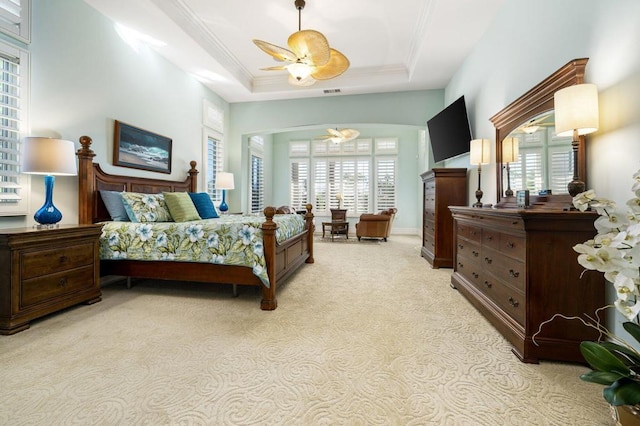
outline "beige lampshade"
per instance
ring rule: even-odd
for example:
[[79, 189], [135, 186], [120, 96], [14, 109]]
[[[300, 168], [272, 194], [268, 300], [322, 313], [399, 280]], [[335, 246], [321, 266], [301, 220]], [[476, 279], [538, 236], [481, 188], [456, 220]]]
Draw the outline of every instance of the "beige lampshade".
[[519, 139], [515, 137], [508, 137], [503, 140], [502, 145], [502, 163], [509, 163], [513, 162], [518, 161], [519, 149]]
[[77, 175], [77, 169], [74, 142], [60, 139], [41, 137], [24, 137], [22, 147], [22, 163], [21, 172], [29, 174], [54, 175]]
[[599, 124], [598, 95], [597, 88], [594, 84], [578, 84], [561, 89], [554, 94], [555, 122], [557, 136], [572, 136], [574, 130], [577, 130], [579, 135], [584, 135], [598, 130]]
[[234, 190], [234, 178], [233, 173], [227, 172], [219, 172], [216, 176], [216, 181], [215, 185], [216, 189]]
[[470, 164], [477, 165], [484, 164], [488, 164], [490, 161], [490, 139], [475, 139], [470, 142]]

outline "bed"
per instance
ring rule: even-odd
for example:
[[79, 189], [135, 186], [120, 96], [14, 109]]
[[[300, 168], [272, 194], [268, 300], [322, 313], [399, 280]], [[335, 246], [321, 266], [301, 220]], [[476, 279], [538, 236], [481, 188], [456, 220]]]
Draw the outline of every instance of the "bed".
[[[276, 209], [272, 207], [265, 208], [260, 226], [266, 271], [266, 276], [256, 275], [251, 267], [225, 264], [184, 261], [156, 260], [100, 259], [100, 276], [114, 275], [138, 278], [217, 283], [260, 287], [262, 291], [262, 299], [259, 307], [263, 310], [273, 310], [277, 308], [276, 290], [278, 285], [305, 263], [314, 263], [313, 252], [313, 234], [314, 230], [312, 206], [307, 204], [302, 232], [289, 237], [277, 244], [276, 240], [277, 220]], [[164, 192], [197, 192], [197, 172], [195, 160], [190, 162], [190, 168], [184, 181], [174, 181], [107, 174], [93, 161], [95, 155], [91, 148], [92, 139], [83, 135], [80, 139], [81, 148], [77, 152], [79, 185], [79, 224], [110, 222], [111, 218], [100, 195], [100, 190], [134, 192], [153, 194]], [[258, 220], [253, 216], [252, 221]]]

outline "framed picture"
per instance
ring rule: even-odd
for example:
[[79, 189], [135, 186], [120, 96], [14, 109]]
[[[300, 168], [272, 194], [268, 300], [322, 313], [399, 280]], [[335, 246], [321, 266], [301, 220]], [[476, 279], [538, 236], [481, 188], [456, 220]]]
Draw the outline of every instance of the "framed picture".
[[170, 174], [171, 172], [172, 139], [132, 126], [116, 120], [114, 132], [114, 151], [113, 164], [119, 166]]
[[520, 190], [516, 192], [516, 199], [517, 207], [520, 208], [529, 208], [530, 206], [530, 191], [528, 190]]

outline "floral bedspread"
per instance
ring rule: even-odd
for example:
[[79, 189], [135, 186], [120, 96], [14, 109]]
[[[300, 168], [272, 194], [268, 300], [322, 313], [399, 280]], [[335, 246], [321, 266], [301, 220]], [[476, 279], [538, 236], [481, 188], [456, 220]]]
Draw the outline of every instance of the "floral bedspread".
[[[105, 222], [100, 240], [100, 258], [106, 260], [127, 259], [132, 260], [201, 262], [252, 267], [253, 272], [265, 285], [269, 286], [265, 260], [261, 225], [265, 220], [265, 216], [229, 215], [216, 219], [182, 222], [134, 223], [130, 222]], [[276, 232], [276, 240], [278, 244], [304, 231], [305, 222], [302, 216], [297, 214], [274, 215], [274, 221], [278, 226]]]

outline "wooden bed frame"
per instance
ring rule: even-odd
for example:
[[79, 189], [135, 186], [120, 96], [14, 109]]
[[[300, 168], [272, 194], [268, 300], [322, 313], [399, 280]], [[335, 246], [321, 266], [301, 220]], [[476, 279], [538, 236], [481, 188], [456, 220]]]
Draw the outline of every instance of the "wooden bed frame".
[[[266, 220], [262, 225], [264, 250], [270, 287], [263, 284], [258, 277], [253, 274], [251, 268], [247, 267], [206, 263], [182, 262], [118, 260], [101, 260], [100, 265], [100, 276], [115, 275], [140, 278], [190, 281], [258, 286], [262, 287], [262, 298], [260, 306], [262, 310], [273, 310], [277, 308], [276, 289], [278, 283], [285, 279], [304, 263], [314, 263], [313, 252], [313, 234], [314, 230], [312, 206], [308, 203], [305, 216], [306, 228], [304, 232], [276, 246], [275, 234], [277, 225], [272, 219], [276, 211], [272, 206], [264, 209]], [[83, 135], [80, 139], [81, 149], [77, 150], [79, 183], [79, 224], [88, 224], [109, 221], [110, 217], [99, 194], [99, 190], [108, 190], [149, 193], [189, 191], [197, 192], [197, 178], [196, 161], [191, 161], [187, 179], [181, 182], [107, 174], [93, 161], [94, 153], [90, 148], [93, 139]]]

